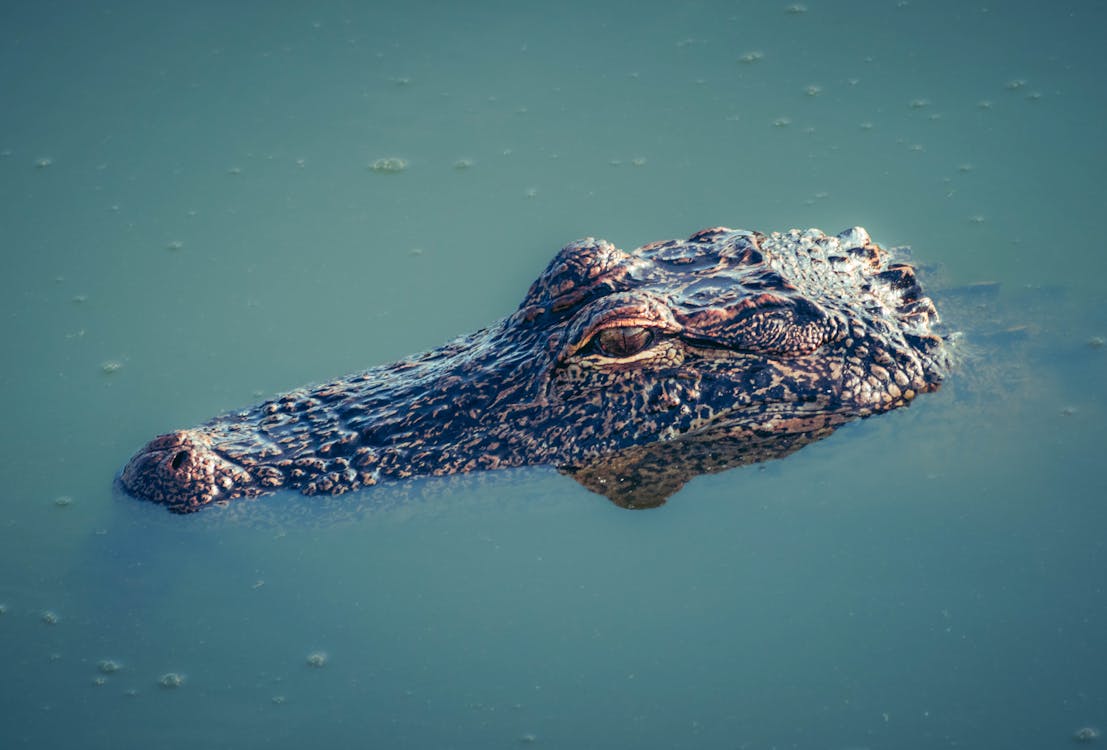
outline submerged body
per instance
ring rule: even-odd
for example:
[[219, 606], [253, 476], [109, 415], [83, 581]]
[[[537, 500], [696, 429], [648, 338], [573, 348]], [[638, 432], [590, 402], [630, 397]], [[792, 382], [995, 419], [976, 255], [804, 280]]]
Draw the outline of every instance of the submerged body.
[[158, 436], [132, 458], [119, 477], [126, 491], [180, 513], [288, 487], [309, 494], [338, 494], [393, 479], [542, 464], [555, 466], [627, 508], [657, 505], [694, 475], [785, 455], [850, 421], [903, 406], [919, 394], [938, 389], [949, 363], [945, 341], [932, 330], [939, 318], [908, 264], [896, 263], [858, 227], [832, 237], [815, 230], [763, 234], [720, 227], [625, 252], [602, 240], [585, 239], [564, 247], [534, 284], [515, 313], [489, 327], [422, 354], [315, 387], [297, 390], [193, 428]]

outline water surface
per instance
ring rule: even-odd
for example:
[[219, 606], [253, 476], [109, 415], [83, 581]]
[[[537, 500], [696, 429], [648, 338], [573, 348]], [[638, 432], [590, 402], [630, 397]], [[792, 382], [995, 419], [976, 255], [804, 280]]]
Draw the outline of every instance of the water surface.
[[[855, 2], [828, 3], [238, 3], [11, 3], [0, 10], [0, 335], [5, 402], [0, 427], [0, 743], [5, 747], [393, 747], [802, 748], [1067, 747], [1080, 727], [1107, 727], [1104, 428], [1107, 417], [1107, 265], [1097, 229], [1105, 207], [1103, 5], [1085, 0], [1062, 3]], [[627, 248], [721, 224], [761, 230], [864, 225], [882, 245], [910, 245], [970, 364], [913, 408], [850, 426], [782, 461], [696, 479], [659, 511], [625, 512], [547, 469], [365, 492], [366, 512], [333, 519], [284, 496], [256, 518], [176, 517], [111, 492], [114, 472], [148, 438], [284, 390], [422, 351], [509, 314], [558, 247], [581, 236], [599, 236]], [[958, 292], [979, 281], [999, 282], [996, 294]], [[404, 159], [401, 172], [373, 171], [378, 159]]]

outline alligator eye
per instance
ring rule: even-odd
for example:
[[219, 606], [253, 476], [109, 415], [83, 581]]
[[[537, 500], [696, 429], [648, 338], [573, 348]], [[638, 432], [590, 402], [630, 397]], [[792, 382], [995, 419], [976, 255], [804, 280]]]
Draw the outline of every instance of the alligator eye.
[[603, 329], [596, 333], [593, 339], [596, 349], [605, 356], [613, 358], [624, 358], [632, 356], [644, 350], [652, 344], [655, 338], [654, 331], [650, 328], [635, 326], [624, 326]]

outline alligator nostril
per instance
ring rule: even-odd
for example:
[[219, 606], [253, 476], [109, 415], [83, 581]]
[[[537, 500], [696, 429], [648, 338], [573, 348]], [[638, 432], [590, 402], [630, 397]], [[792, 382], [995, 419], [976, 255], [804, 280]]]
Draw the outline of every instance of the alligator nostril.
[[178, 470], [181, 466], [189, 457], [189, 451], [179, 451], [174, 456], [170, 465], [173, 470]]

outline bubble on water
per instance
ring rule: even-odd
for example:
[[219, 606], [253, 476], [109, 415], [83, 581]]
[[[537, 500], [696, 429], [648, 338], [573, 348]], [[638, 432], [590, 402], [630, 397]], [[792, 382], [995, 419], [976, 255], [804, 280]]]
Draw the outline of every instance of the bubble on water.
[[158, 683], [162, 688], [169, 689], [176, 689], [184, 684], [185, 678], [183, 674], [172, 672], [168, 672], [159, 677]]
[[184, 242], [179, 240], [174, 240], [167, 243], [166, 248], [171, 251], [176, 251], [180, 250], [184, 248]]
[[53, 625], [59, 623], [59, 616], [53, 610], [46, 610], [41, 613], [40, 618], [42, 622], [48, 625]]
[[764, 53], [760, 51], [754, 50], [755, 51], [750, 51], [743, 54], [738, 58], [739, 62], [746, 64], [750, 64], [755, 63], [764, 59]]
[[99, 661], [97, 667], [100, 672], [104, 674], [112, 674], [119, 671], [121, 668], [121, 664], [111, 659], [104, 659]]
[[369, 166], [370, 170], [377, 173], [388, 174], [394, 174], [402, 172], [408, 167], [408, 163], [405, 159], [397, 157], [387, 157], [385, 158], [380, 158], [372, 162]]
[[1088, 726], [1089, 727], [1083, 727], [1075, 731], [1072, 737], [1075, 742], [1082, 743], [1089, 743], [1097, 740], [1100, 736], [1100, 732], [1097, 728]]
[[53, 159], [49, 157], [41, 157], [35, 160], [35, 167], [39, 169], [44, 169], [50, 167], [53, 163]]
[[466, 158], [462, 158], [455, 161], [453, 165], [454, 169], [459, 171], [466, 170], [472, 167], [475, 163], [473, 159]]
[[73, 504], [73, 497], [64, 495], [57, 497], [54, 501], [54, 505], [58, 507], [67, 507]]
[[328, 658], [327, 653], [320, 651], [309, 653], [306, 659], [306, 663], [313, 668], [320, 668], [326, 665]]

